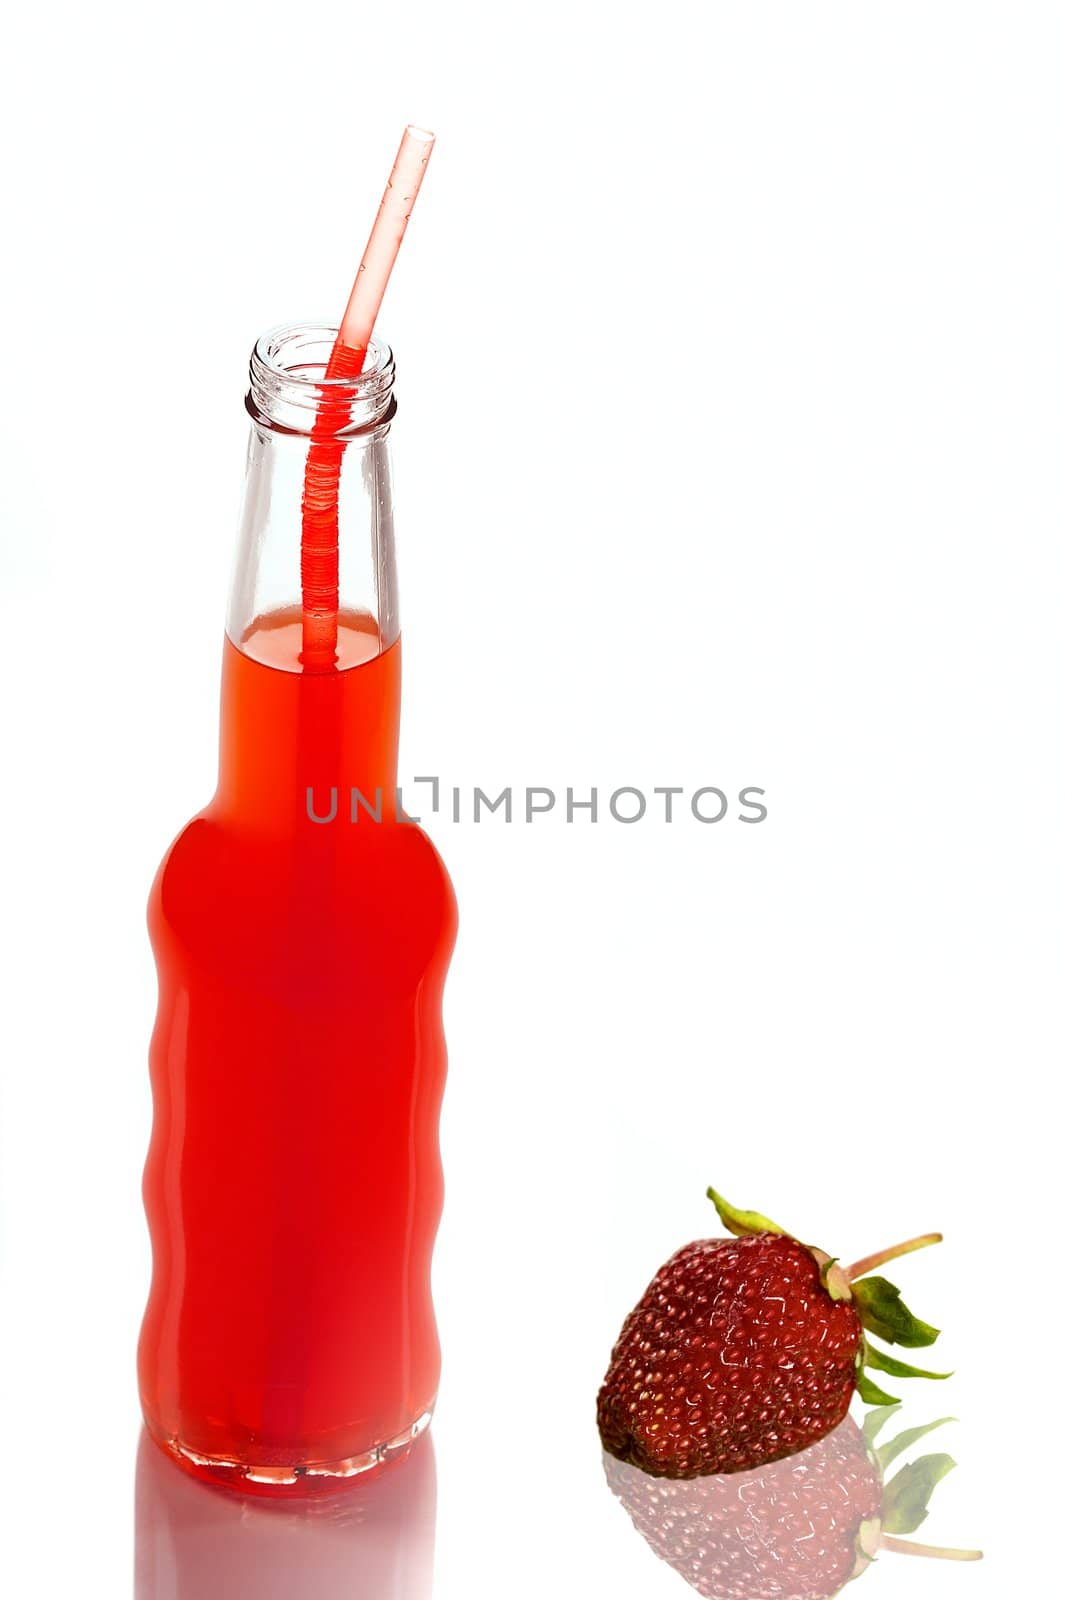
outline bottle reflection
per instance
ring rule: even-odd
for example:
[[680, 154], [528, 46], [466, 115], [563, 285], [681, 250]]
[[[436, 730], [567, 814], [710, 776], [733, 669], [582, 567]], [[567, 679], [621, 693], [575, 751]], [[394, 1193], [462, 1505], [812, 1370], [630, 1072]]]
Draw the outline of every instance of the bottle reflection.
[[431, 1438], [423, 1435], [406, 1459], [324, 1497], [294, 1502], [245, 1497], [201, 1483], [179, 1468], [143, 1433], [137, 1458], [135, 1600], [285, 1600], [298, 1596], [321, 1600], [428, 1600], [431, 1595], [436, 1493], [435, 1463]]
[[870, 1413], [862, 1428], [849, 1417], [821, 1442], [796, 1455], [746, 1472], [682, 1480], [649, 1477], [637, 1467], [603, 1455], [609, 1485], [652, 1550], [707, 1600], [831, 1600], [882, 1551], [963, 1560], [980, 1559], [977, 1551], [947, 1550], [901, 1540], [923, 1523], [934, 1487], [956, 1465], [948, 1454], [931, 1453], [902, 1465], [888, 1478], [888, 1469], [918, 1440], [950, 1418], [903, 1431], [884, 1445], [875, 1441], [899, 1407], [885, 1407]]

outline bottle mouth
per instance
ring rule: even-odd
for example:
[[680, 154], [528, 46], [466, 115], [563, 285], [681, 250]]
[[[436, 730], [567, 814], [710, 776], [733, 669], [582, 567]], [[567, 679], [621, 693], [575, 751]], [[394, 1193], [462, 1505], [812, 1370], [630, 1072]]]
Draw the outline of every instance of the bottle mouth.
[[308, 323], [284, 326], [268, 331], [257, 340], [250, 357], [247, 407], [254, 419], [285, 432], [347, 437], [379, 426], [390, 419], [396, 407], [392, 394], [396, 368], [390, 347], [378, 337], [370, 340], [360, 374], [327, 376], [327, 369], [339, 330], [333, 323]]

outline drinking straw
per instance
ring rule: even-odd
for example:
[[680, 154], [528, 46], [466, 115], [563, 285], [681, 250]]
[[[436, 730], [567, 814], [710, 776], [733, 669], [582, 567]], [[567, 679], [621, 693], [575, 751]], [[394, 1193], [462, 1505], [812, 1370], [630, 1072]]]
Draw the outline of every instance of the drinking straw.
[[[350, 416], [346, 403], [325, 392], [320, 403], [306, 465], [302, 509], [301, 560], [302, 644], [300, 660], [306, 670], [331, 671], [337, 660], [337, 617], [339, 597], [338, 497], [344, 442], [335, 438]], [[362, 371], [377, 315], [434, 143], [435, 135], [410, 125], [405, 129], [325, 372], [325, 381], [356, 378]]]

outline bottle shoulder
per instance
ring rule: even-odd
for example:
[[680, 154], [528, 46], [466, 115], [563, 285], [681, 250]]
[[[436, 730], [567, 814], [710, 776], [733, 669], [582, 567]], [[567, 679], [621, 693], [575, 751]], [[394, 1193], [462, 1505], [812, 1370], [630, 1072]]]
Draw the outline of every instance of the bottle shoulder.
[[357, 823], [329, 835], [276, 837], [250, 832], [213, 813], [209, 806], [182, 829], [162, 859], [149, 896], [148, 925], [157, 953], [182, 953], [211, 965], [260, 966], [276, 971], [318, 962], [321, 968], [342, 971], [352, 965], [409, 964], [414, 973], [449, 957], [458, 923], [454, 889], [439, 853], [424, 831], [415, 824]]
[[163, 855], [155, 878], [158, 886], [184, 876], [210, 870], [243, 874], [255, 869], [285, 873], [314, 870], [327, 860], [340, 880], [348, 875], [374, 879], [380, 871], [403, 867], [430, 880], [437, 879], [451, 888], [450, 876], [437, 847], [419, 823], [361, 817], [353, 823], [337, 820], [321, 832], [306, 826], [280, 832], [245, 827], [208, 805], [181, 829]]

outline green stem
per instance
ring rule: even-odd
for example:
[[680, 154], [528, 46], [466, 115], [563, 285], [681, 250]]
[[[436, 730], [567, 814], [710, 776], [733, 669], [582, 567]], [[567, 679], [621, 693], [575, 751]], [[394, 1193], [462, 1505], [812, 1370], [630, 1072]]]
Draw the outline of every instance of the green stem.
[[900, 1539], [894, 1536], [883, 1534], [879, 1541], [880, 1548], [898, 1554], [958, 1561], [974, 1561], [983, 1559], [983, 1551], [952, 1549], [920, 1544], [913, 1541]]
[[943, 1241], [943, 1234], [936, 1232], [919, 1236], [861, 1259], [846, 1269], [847, 1280], [853, 1281], [865, 1275], [881, 1265], [904, 1255]]

